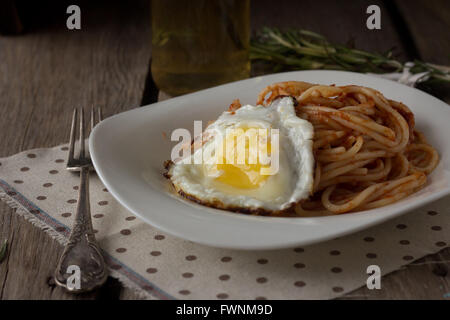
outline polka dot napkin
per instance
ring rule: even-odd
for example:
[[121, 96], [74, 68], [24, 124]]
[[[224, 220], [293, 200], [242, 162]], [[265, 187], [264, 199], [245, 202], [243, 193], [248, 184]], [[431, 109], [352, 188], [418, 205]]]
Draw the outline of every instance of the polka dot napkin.
[[[291, 249], [266, 251], [241, 251], [212, 248], [175, 238], [163, 233], [139, 220], [117, 203], [94, 173], [91, 177], [91, 203], [94, 228], [113, 277], [119, 278], [125, 285], [134, 288], [142, 297], [161, 299], [185, 298], [196, 299], [330, 299], [344, 294], [366, 284], [367, 278], [367, 267], [374, 264], [380, 266], [382, 274], [391, 272], [425, 255], [439, 251], [450, 243], [450, 198], [445, 198], [383, 224], [352, 235], [319, 244]], [[0, 197], [17, 210], [17, 212], [64, 244], [69, 235], [77, 203], [78, 176], [64, 170], [67, 146], [59, 146], [51, 149], [41, 149], [28, 151], [0, 160]]]

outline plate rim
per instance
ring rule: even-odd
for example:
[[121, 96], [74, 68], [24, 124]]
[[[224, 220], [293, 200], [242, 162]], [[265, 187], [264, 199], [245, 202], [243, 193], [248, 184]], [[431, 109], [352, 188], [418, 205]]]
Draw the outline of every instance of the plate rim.
[[[161, 108], [168, 104], [216, 90], [231, 84], [237, 84], [249, 81], [260, 81], [265, 78], [274, 77], [288, 77], [294, 74], [305, 73], [342, 73], [372, 78], [374, 76], [352, 72], [328, 70], [305, 70], [303, 71], [294, 71], [270, 74], [234, 82], [222, 85], [155, 103], [125, 111], [107, 118], [96, 126], [92, 132], [89, 139], [89, 147], [93, 164], [100, 179], [111, 194], [122, 206], [145, 222], [162, 231], [173, 236], [209, 246], [231, 249], [248, 250], [269, 250], [294, 247], [300, 245], [308, 245], [329, 240], [335, 238], [345, 236], [366, 229], [397, 217], [415, 209], [421, 208], [427, 204], [437, 200], [450, 194], [450, 185], [440, 190], [429, 195], [418, 204], [408, 204], [406, 201], [403, 206], [396, 209], [389, 215], [385, 215], [375, 220], [356, 226], [351, 227], [343, 231], [332, 233], [308, 240], [300, 241], [291, 241], [280, 243], [259, 245], [242, 243], [238, 245], [228, 244], [222, 245], [213, 241], [205, 241], [200, 238], [187, 236], [178, 230], [171, 229], [163, 224], [151, 220], [148, 216], [141, 214], [139, 210], [125, 199], [120, 194], [104, 173], [99, 163], [101, 161], [95, 145], [98, 134], [107, 123], [141, 110], [153, 108], [158, 105]], [[417, 90], [428, 99], [430, 98], [439, 104], [447, 105], [445, 102], [425, 92], [407, 86], [399, 83], [393, 82], [398, 85], [411, 89]], [[306, 219], [301, 217], [286, 218], [278, 217], [251, 217], [257, 219]], [[352, 216], [356, 215], [369, 214], [375, 209], [352, 213]], [[231, 215], [237, 214], [228, 212], [230, 211], [207, 208], [216, 211], [225, 212]], [[306, 218], [319, 221], [327, 217], [316, 217], [312, 218]], [[391, 80], [377, 78], [382, 81], [389, 81]], [[343, 218], [340, 214], [333, 217]], [[396, 204], [393, 204], [385, 207], [387, 208]], [[444, 168], [445, 172], [449, 169]], [[206, 212], [209, 210], [201, 210]]]

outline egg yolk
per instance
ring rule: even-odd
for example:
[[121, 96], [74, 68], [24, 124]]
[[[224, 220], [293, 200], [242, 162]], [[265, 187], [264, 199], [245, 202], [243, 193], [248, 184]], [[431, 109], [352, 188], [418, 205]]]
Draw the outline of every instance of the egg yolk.
[[238, 130], [233, 130], [231, 134], [227, 134], [225, 138], [223, 157], [218, 163], [208, 167], [206, 172], [210, 176], [214, 176], [215, 180], [222, 183], [235, 188], [248, 189], [254, 189], [259, 188], [270, 176], [261, 174], [261, 168], [269, 168], [270, 164], [261, 164], [258, 155], [258, 148], [265, 144], [268, 156], [271, 150], [270, 141], [266, 138], [258, 137], [258, 128], [241, 128]]

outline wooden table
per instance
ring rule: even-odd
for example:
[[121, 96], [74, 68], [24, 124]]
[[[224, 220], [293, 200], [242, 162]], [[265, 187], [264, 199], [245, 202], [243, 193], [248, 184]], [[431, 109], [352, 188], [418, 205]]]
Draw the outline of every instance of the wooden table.
[[[151, 77], [148, 72], [151, 55], [150, 12], [149, 1], [133, 1], [133, 5], [109, 1], [81, 2], [82, 26], [81, 31], [68, 31], [65, 25], [65, 6], [61, 2], [39, 1], [39, 5], [28, 10], [34, 13], [25, 21], [27, 32], [19, 36], [0, 36], [0, 158], [31, 148], [55, 146], [68, 140], [69, 114], [74, 106], [101, 106], [107, 116], [156, 101], [157, 93], [151, 85]], [[344, 43], [352, 39], [358, 47], [369, 50], [384, 51], [394, 46], [402, 59], [418, 58], [434, 63], [450, 65], [450, 6], [447, 0], [401, 1], [346, 1], [282, 0], [276, 1], [254, 0], [252, 4], [252, 29], [256, 30], [264, 25], [282, 27], [300, 27], [323, 33], [333, 41]], [[10, 245], [6, 260], [0, 266], [0, 299], [129, 299], [135, 297], [131, 291], [123, 288], [118, 281], [110, 278], [104, 288], [91, 293], [77, 296], [68, 294], [53, 284], [52, 274], [63, 248], [55, 240], [17, 215], [6, 204], [0, 203], [0, 239], [8, 238]], [[450, 290], [448, 270], [450, 257], [450, 249], [446, 248], [437, 254], [428, 256], [384, 277], [381, 290], [372, 291], [362, 288], [346, 295], [343, 299], [442, 299]], [[366, 7], [371, 4], [378, 4], [382, 11], [382, 30], [371, 31], [366, 28]]]

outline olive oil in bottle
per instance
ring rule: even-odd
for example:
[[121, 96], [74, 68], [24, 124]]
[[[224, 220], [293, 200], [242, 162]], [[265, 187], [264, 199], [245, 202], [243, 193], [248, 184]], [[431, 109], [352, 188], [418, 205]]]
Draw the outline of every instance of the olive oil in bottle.
[[188, 1], [170, 0], [152, 0], [152, 60], [151, 69], [153, 78], [159, 89], [171, 95], [179, 95], [249, 77], [250, 70], [249, 53], [250, 21], [249, 12], [250, 0], [192, 0]]

